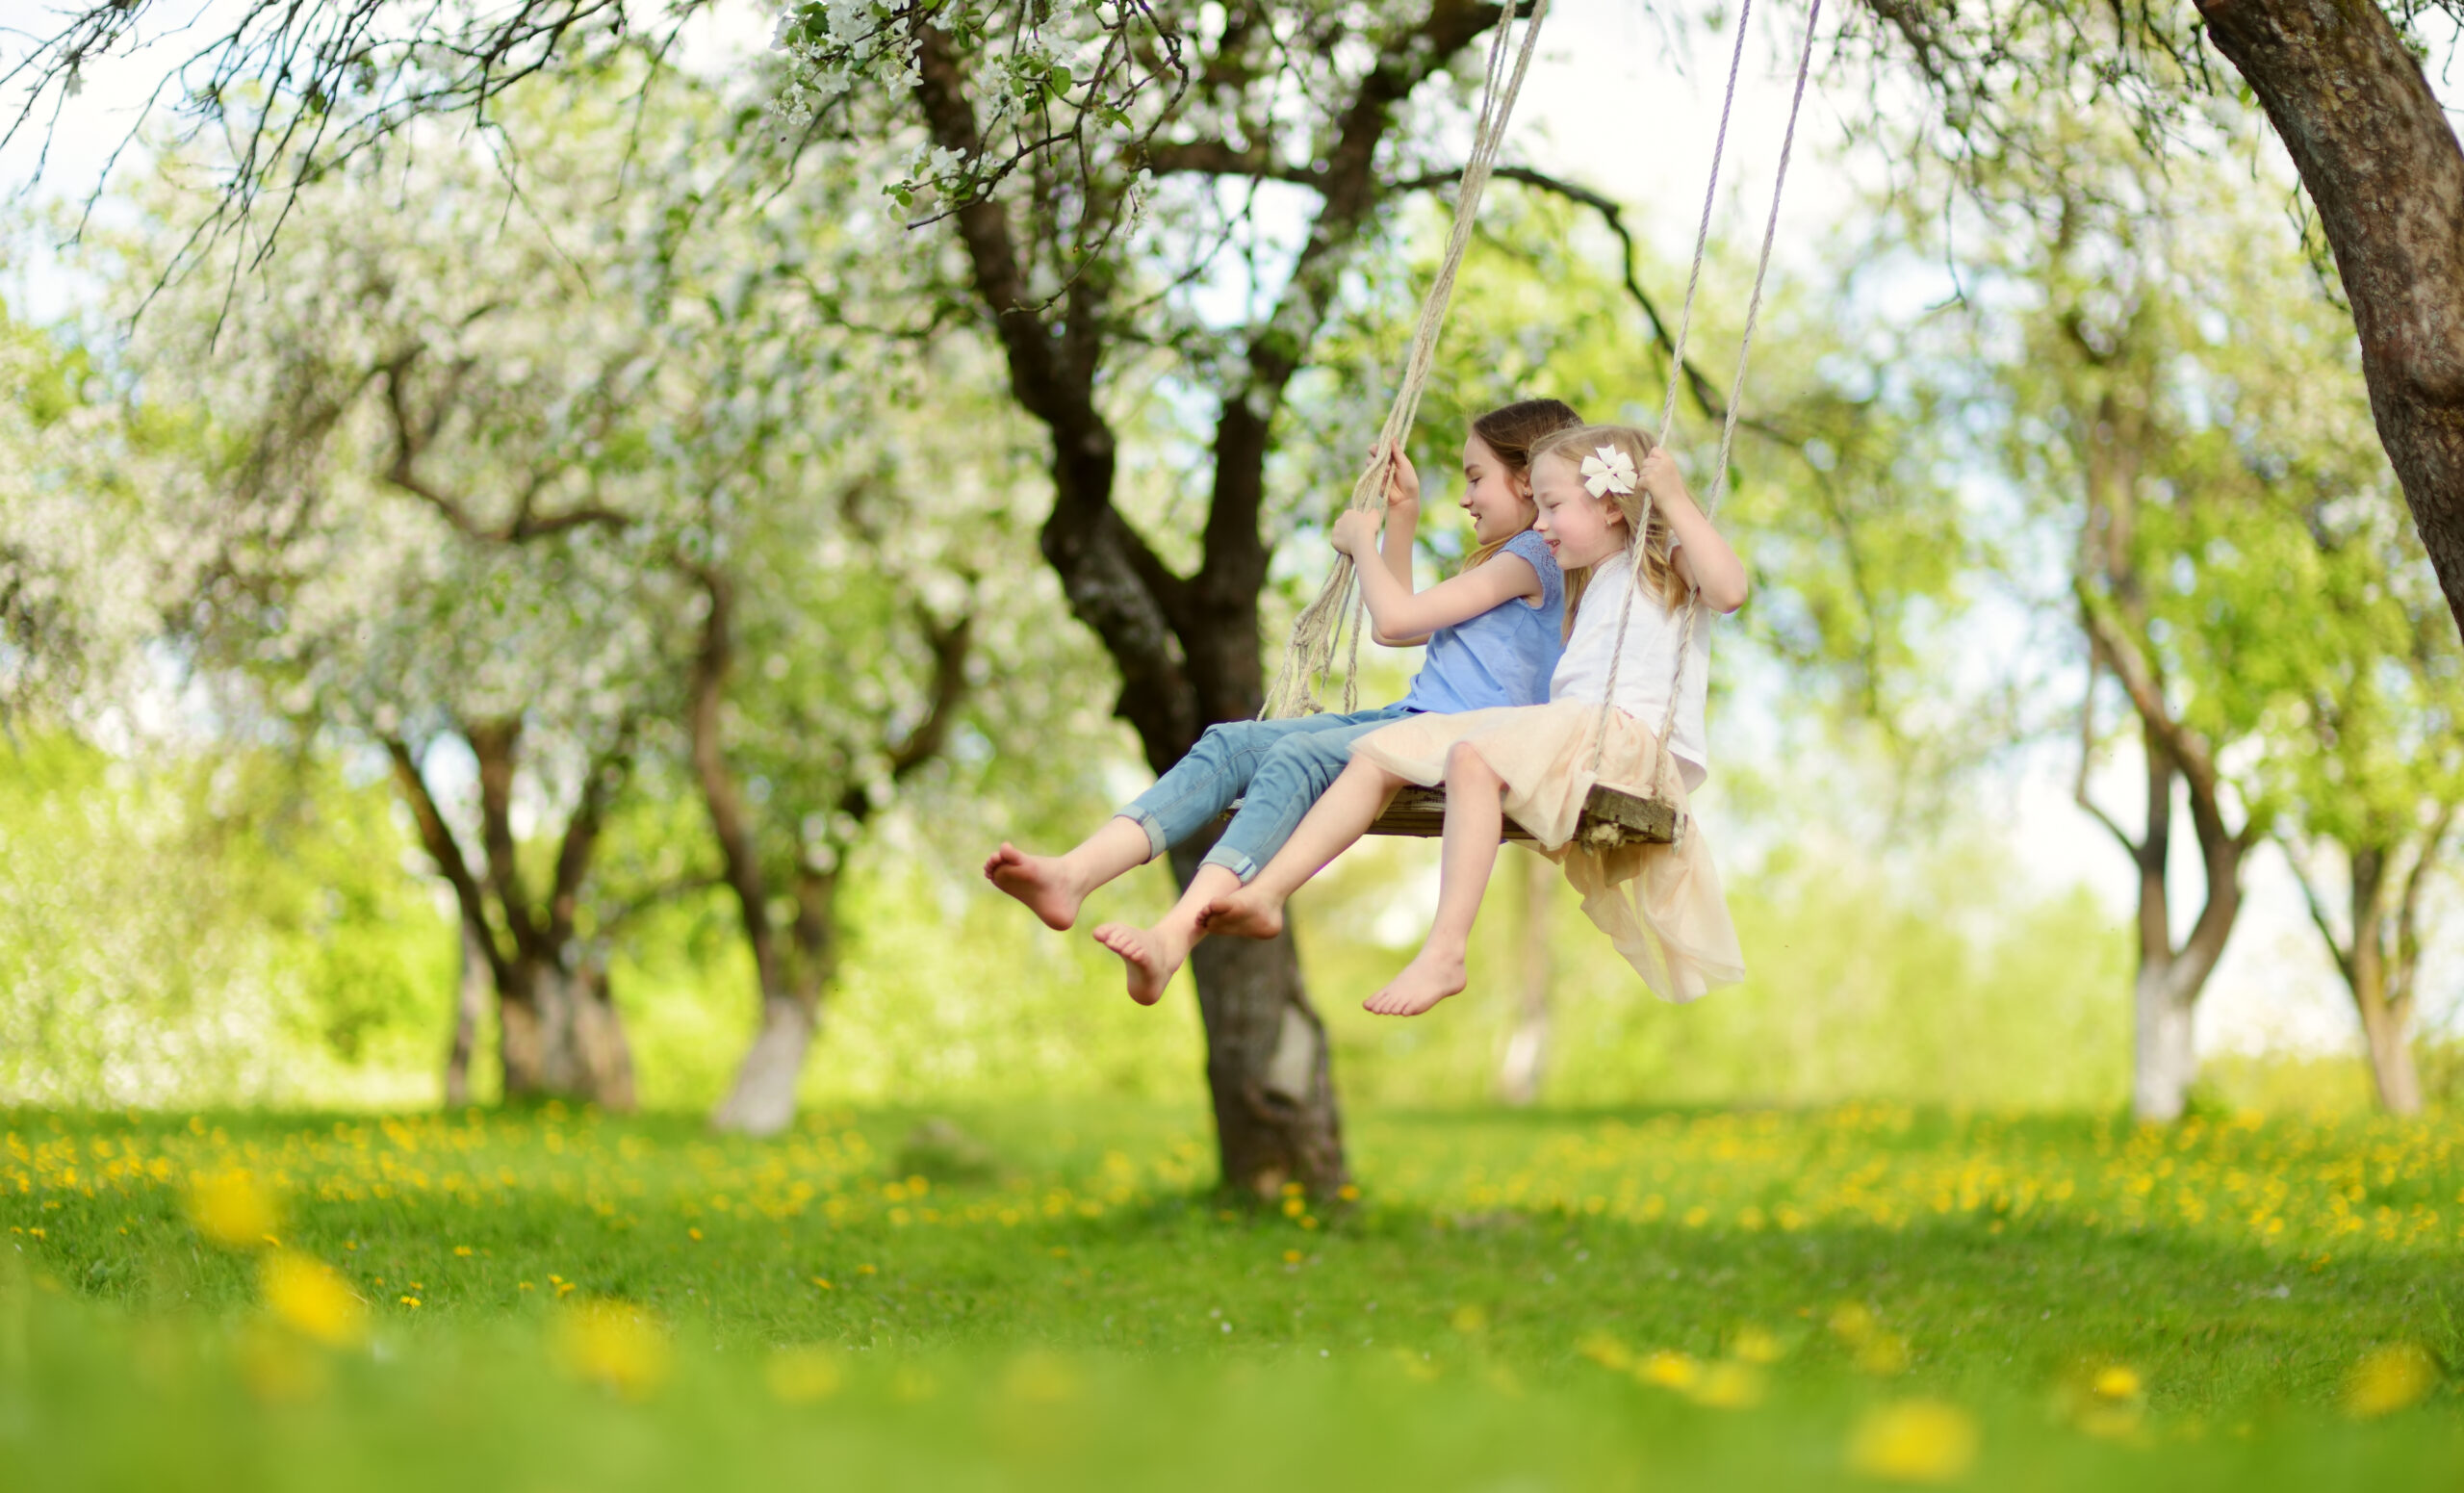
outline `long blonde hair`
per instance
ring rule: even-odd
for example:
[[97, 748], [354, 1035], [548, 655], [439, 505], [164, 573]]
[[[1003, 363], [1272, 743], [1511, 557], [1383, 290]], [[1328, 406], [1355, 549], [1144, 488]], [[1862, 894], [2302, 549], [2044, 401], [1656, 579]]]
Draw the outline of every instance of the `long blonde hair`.
[[[1554, 433], [1583, 427], [1580, 414], [1563, 401], [1546, 398], [1521, 400], [1490, 411], [1474, 419], [1470, 428], [1506, 467], [1511, 476], [1521, 480], [1527, 500], [1534, 447]], [[1524, 530], [1475, 548], [1465, 559], [1462, 569], [1465, 573], [1493, 557]]]
[[[1611, 491], [1600, 498], [1627, 525], [1630, 546], [1611, 563], [1631, 564], [1633, 535], [1640, 534], [1644, 550], [1643, 585], [1663, 607], [1673, 607], [1682, 599], [1683, 583], [1673, 568], [1673, 535], [1657, 507], [1636, 482], [1632, 491], [1621, 494]], [[1552, 456], [1566, 461], [1579, 473], [1582, 460], [1606, 447], [1623, 452], [1637, 470], [1656, 445], [1652, 437], [1639, 429], [1619, 425], [1587, 425], [1547, 434], [1532, 446], [1528, 458], [1531, 464]], [[1567, 602], [1564, 630], [1569, 638], [1594, 566], [1566, 569], [1564, 579]]]

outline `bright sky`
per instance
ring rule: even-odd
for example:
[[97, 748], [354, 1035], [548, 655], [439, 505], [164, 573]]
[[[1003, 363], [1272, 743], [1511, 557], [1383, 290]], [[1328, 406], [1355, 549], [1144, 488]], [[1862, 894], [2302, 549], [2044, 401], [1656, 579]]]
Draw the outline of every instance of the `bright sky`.
[[[1545, 168], [1639, 207], [1633, 218], [1662, 256], [1682, 263], [1690, 248], [1727, 67], [1727, 36], [1676, 38], [1634, 0], [1557, 0], [1533, 75], [1529, 78], [1506, 158]], [[2199, 1013], [2200, 1044], [2210, 1050], [2279, 1044], [2340, 1049], [2353, 1042], [2353, 1018], [2281, 860], [2270, 849], [2248, 875], [2249, 902]], [[2015, 843], [2046, 888], [2085, 882], [2121, 918], [2132, 904], [2130, 868], [2111, 839], [2069, 802], [2070, 748], [2060, 742], [2029, 754], [1984, 787], [1982, 802], [2000, 802]], [[1718, 231], [1744, 240], [1760, 227], [1787, 113], [1801, 9], [1765, 4], [1757, 10], [1729, 142]], [[1842, 114], [1861, 99], [1825, 94], [1821, 47], [1778, 232], [1782, 263], [1814, 254], [1875, 167], [1839, 153]], [[89, 190], [156, 80], [167, 49], [93, 66], [50, 143], [38, 195], [73, 199]], [[1748, 759], [1769, 757], [1759, 723], [1775, 719], [1787, 706], [1776, 687], [1758, 682], [1714, 728], [1722, 753]], [[2448, 936], [2434, 951], [2424, 996], [2433, 1020], [2464, 1001], [2464, 912], [2448, 895]], [[768, 21], [749, 4], [701, 27], [697, 49], [706, 56], [766, 39]], [[75, 287], [37, 266], [19, 275], [22, 309], [41, 317], [65, 309]], [[42, 133], [32, 130], [0, 152], [0, 188], [21, 190], [34, 172]], [[2099, 779], [2100, 798], [2130, 823], [2127, 763], [2112, 762]], [[2195, 911], [2195, 875], [2188, 856], [2180, 856], [2175, 877], [2184, 924]], [[186, 0], [155, 12], [171, 19], [224, 11], [229, 0]], [[2432, 78], [2451, 103], [2459, 93], [2445, 65], [2455, 52], [2451, 40]], [[1742, 296], [1745, 286], [1708, 283], [1705, 295]], [[14, 40], [0, 33], [0, 55], [16, 55]]]

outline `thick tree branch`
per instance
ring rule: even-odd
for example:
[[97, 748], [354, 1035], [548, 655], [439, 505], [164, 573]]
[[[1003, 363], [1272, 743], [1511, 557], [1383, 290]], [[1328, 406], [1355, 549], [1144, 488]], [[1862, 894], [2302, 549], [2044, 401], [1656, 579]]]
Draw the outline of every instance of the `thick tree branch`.
[[579, 799], [561, 837], [550, 896], [548, 941], [552, 947], [561, 947], [575, 934], [580, 887], [586, 877], [609, 803], [629, 771], [633, 723], [629, 719], [620, 724], [614, 742], [588, 764]]
[[[425, 420], [417, 419], [409, 408], [408, 373], [424, 353], [416, 348], [384, 364], [378, 372], [394, 434], [392, 456], [384, 476], [387, 481], [431, 505], [455, 528], [475, 539], [498, 543], [518, 543], [552, 536], [576, 528], [596, 526], [622, 528], [631, 522], [629, 516], [597, 503], [583, 503], [557, 513], [539, 515], [534, 512], [537, 498], [552, 478], [553, 472], [535, 473], [517, 499], [513, 515], [500, 525], [489, 526], [479, 521], [469, 503], [426, 480], [417, 470], [418, 460], [437, 435], [449, 409], [450, 399], [439, 399]], [[450, 381], [458, 387], [461, 372], [457, 369]]]
[[398, 792], [410, 810], [424, 847], [453, 891], [464, 925], [471, 931], [488, 963], [498, 990], [510, 990], [509, 961], [490, 929], [483, 892], [425, 783], [417, 760], [406, 741], [395, 734], [383, 737]]
[[726, 682], [732, 666], [734, 589], [730, 577], [713, 566], [687, 566], [708, 602], [701, 642], [689, 672], [687, 694], [688, 752], [723, 858], [722, 879], [734, 895], [756, 962], [759, 988], [766, 994], [780, 988], [778, 957], [767, 904], [766, 881], [759, 862], [753, 824], [725, 755], [723, 717]]
[[498, 898], [500, 910], [519, 952], [536, 958], [548, 951], [522, 882], [517, 848], [510, 822], [511, 800], [522, 728], [519, 717], [472, 724], [463, 732], [477, 760], [480, 792], [482, 841], [486, 857], [486, 880]]
[[2331, 249], [2356, 325], [2374, 420], [2453, 616], [2464, 627], [2464, 148], [2404, 39], [2379, 6], [2351, 0], [2196, 0], [2210, 39], [2247, 81], [2287, 146]]

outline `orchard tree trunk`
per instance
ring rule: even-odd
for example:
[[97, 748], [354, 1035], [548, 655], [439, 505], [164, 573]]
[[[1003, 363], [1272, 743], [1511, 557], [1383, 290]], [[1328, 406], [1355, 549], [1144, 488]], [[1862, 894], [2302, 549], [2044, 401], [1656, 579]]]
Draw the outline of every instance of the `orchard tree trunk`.
[[2135, 1038], [2132, 1105], [2134, 1118], [2143, 1122], [2170, 1123], [2182, 1117], [2198, 1071], [2194, 1036], [2195, 989], [2186, 994], [2174, 977], [2176, 961], [2169, 958], [2143, 959], [2134, 982]]
[[2414, 57], [2379, 5], [2363, 0], [2196, 0], [2211, 39], [2250, 86], [2287, 146], [2319, 217], [2354, 316], [2375, 424], [2453, 615], [2464, 626], [2464, 150]]
[[471, 1101], [470, 1070], [476, 1043], [477, 1027], [486, 1008], [490, 983], [489, 964], [481, 943], [485, 931], [474, 929], [467, 920], [456, 919], [461, 930], [462, 961], [455, 1004], [455, 1013], [444, 1077], [445, 1101], [448, 1107], [463, 1107]]
[[[2459, 805], [2442, 806], [2425, 833], [2389, 832], [2382, 823], [2375, 832], [2355, 837], [2363, 842], [2340, 844], [2347, 870], [2348, 916], [2342, 936], [2297, 853], [2288, 844], [2287, 858], [2302, 887], [2312, 918], [2352, 996], [2381, 1107], [2390, 1114], [2408, 1116], [2421, 1113], [2423, 1097], [2412, 1047], [2416, 987], [2421, 952], [2419, 910], [2427, 877], [2440, 863]], [[2409, 850], [2412, 864], [2400, 874], [2399, 867]]]
[[1526, 855], [1525, 890], [1522, 924], [1521, 994], [1516, 1020], [1502, 1062], [1498, 1087], [1501, 1099], [1509, 1105], [1527, 1106], [1536, 1102], [1547, 1057], [1551, 1028], [1550, 1001], [1553, 971], [1547, 918], [1558, 874], [1554, 863], [1536, 854]]
[[515, 966], [514, 992], [500, 1001], [500, 1049], [504, 1097], [509, 1101], [575, 1097], [611, 1111], [629, 1112], [637, 1101], [629, 1047], [609, 995], [603, 972], [589, 965], [575, 970], [545, 962], [521, 961]]
[[[1306, 996], [1291, 934], [1271, 941], [1210, 938], [1191, 954], [1207, 1048], [1206, 1070], [1213, 1101], [1224, 1184], [1263, 1200], [1271, 1200], [1292, 1183], [1314, 1195], [1331, 1194], [1348, 1181], [1325, 1028]], [[1185, 888], [1214, 837], [1205, 834], [1171, 850], [1175, 877]]]
[[[841, 944], [837, 896], [848, 859], [878, 806], [867, 782], [847, 781], [827, 815], [815, 811], [825, 804], [773, 797], [771, 846], [786, 849], [786, 868], [765, 863], [759, 823], [739, 787], [726, 750], [726, 689], [732, 668], [738, 597], [735, 578], [715, 566], [692, 569], [708, 602], [699, 649], [688, 678], [687, 725], [690, 759], [722, 857], [724, 882], [733, 895], [755, 967], [761, 1007], [757, 1028], [728, 1094], [709, 1118], [712, 1129], [759, 1136], [777, 1135], [793, 1123], [800, 1074], [819, 1027], [822, 1003], [838, 971]], [[889, 783], [902, 783], [941, 752], [966, 693], [966, 666], [973, 645], [972, 610], [946, 624], [924, 614], [921, 624], [935, 664], [925, 714], [904, 736], [878, 744]], [[819, 817], [847, 827], [820, 845], [804, 844], [804, 823]], [[792, 911], [781, 927], [769, 889], [783, 878], [793, 886]]]
[[[1160, 774], [1186, 753], [1208, 724], [1253, 717], [1263, 703], [1260, 599], [1270, 558], [1263, 531], [1266, 468], [1277, 413], [1329, 312], [1340, 279], [1384, 194], [1377, 161], [1404, 100], [1502, 15], [1496, 4], [1432, 0], [1424, 15], [1365, 37], [1373, 57], [1347, 96], [1322, 100], [1323, 119], [1296, 127], [1319, 142], [1313, 159], [1296, 164], [1268, 140], [1190, 139], [1168, 129], [1151, 151], [1092, 169], [1073, 188], [1082, 223], [1114, 222], [1137, 171], [1296, 182], [1318, 197], [1292, 272], [1271, 307], [1220, 362], [1192, 368], [1193, 376], [1217, 378], [1212, 488], [1194, 573], [1175, 573], [1113, 505], [1118, 447], [1098, 397], [1110, 341], [1122, 327], [1112, 292], [1124, 271], [1104, 254], [1082, 256], [1043, 205], [1017, 212], [998, 194], [966, 202], [950, 215], [988, 332], [999, 343], [1017, 402], [1051, 432], [1054, 505], [1039, 538], [1074, 615], [1102, 641], [1121, 680], [1114, 712], [1137, 732], [1147, 761]], [[1268, 944], [1207, 940], [1194, 956], [1225, 1190], [1264, 1198], [1296, 1182], [1313, 1196], [1332, 1195], [1348, 1181], [1322, 1025], [1304, 995], [1290, 933]], [[919, 20], [914, 94], [932, 143], [968, 161], [988, 159], [966, 55], [948, 32]], [[1197, 92], [1210, 106], [1265, 84], [1254, 60], [1268, 12], [1242, 6]], [[1174, 848], [1173, 866], [1185, 887], [1204, 843]]]
[[[385, 738], [396, 784], [432, 862], [455, 894], [467, 959], [475, 952], [497, 1000], [504, 1100], [565, 1098], [628, 1112], [637, 1102], [629, 1046], [609, 993], [605, 969], [578, 938], [577, 915], [604, 813], [629, 763], [630, 721], [620, 725], [614, 741], [590, 760], [579, 796], [558, 840], [552, 879], [544, 907], [533, 901], [522, 874], [510, 817], [523, 730], [518, 719], [466, 724], [460, 732], [478, 762], [482, 858], [475, 866], [446, 821], [407, 740]], [[468, 1051], [457, 1033], [455, 1060], [463, 1065], [466, 1096]], [[470, 998], [471, 974], [466, 962], [461, 998]]]

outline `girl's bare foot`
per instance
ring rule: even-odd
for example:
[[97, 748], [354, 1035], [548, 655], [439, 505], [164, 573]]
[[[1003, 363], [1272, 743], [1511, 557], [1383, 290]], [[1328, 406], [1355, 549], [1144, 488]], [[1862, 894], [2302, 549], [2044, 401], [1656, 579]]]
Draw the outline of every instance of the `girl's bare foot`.
[[1187, 950], [1159, 932], [1120, 923], [1107, 923], [1094, 929], [1093, 939], [1122, 959], [1126, 967], [1127, 991], [1135, 1002], [1151, 1006], [1160, 999], [1171, 978], [1186, 959]]
[[1467, 983], [1465, 964], [1461, 954], [1440, 954], [1424, 948], [1389, 985], [1363, 1003], [1372, 1013], [1399, 1016], [1420, 1015], [1449, 996], [1463, 991]]
[[1071, 928], [1087, 891], [1067, 870], [1064, 858], [1030, 856], [1006, 843], [985, 863], [984, 874], [996, 888], [1022, 903], [1052, 930], [1065, 931]]
[[1227, 936], [1270, 940], [1280, 936], [1284, 927], [1282, 900], [1261, 892], [1254, 882], [1234, 892], [1210, 902], [1198, 917], [1198, 928], [1207, 936]]

